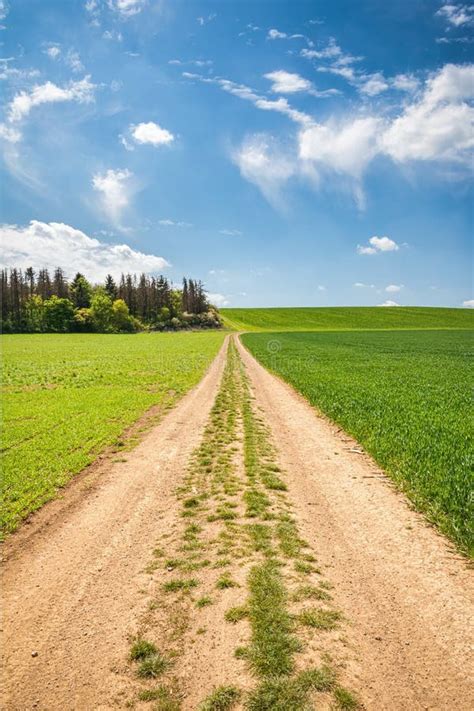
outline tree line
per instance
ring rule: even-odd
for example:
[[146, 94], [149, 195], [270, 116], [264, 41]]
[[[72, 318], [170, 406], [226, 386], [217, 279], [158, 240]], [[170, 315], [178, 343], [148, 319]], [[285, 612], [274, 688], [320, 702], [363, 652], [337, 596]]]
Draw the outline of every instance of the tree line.
[[3, 332], [130, 332], [142, 330], [176, 330], [184, 328], [215, 328], [221, 326], [218, 310], [209, 303], [202, 281], [184, 278], [182, 288], [175, 288], [164, 276], [158, 276], [122, 274], [118, 283], [109, 273], [103, 284], [93, 284], [78, 272], [72, 281], [68, 281], [62, 269], [57, 267], [51, 275], [48, 269], [35, 270], [31, 267], [24, 270], [13, 268], [0, 271], [1, 327]]

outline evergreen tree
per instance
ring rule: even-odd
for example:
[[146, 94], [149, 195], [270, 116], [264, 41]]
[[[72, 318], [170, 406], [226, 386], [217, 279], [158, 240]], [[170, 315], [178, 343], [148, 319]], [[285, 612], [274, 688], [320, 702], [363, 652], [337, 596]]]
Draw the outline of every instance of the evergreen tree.
[[79, 309], [84, 308], [89, 308], [91, 303], [91, 293], [92, 291], [91, 286], [85, 277], [81, 273], [77, 273], [70, 286], [70, 290], [74, 306]]
[[113, 302], [117, 297], [118, 292], [116, 284], [112, 276], [108, 274], [105, 281], [105, 291]]

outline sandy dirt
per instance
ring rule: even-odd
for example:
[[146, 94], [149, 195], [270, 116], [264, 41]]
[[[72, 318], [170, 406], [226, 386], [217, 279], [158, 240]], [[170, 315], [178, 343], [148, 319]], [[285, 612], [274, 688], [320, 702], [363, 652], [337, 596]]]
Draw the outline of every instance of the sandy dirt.
[[[203, 611], [198, 623], [191, 608], [148, 610], [149, 601], [166, 576], [161, 567], [151, 574], [147, 569], [154, 546], [164, 539], [178, 550], [184, 524], [175, 491], [182, 483], [193, 451], [199, 444], [221, 380], [225, 358], [225, 344], [203, 380], [179, 402], [122, 462], [108, 462], [91, 488], [71, 486], [72, 505], [68, 505], [68, 490], [62, 503], [52, 502], [4, 546], [2, 660], [4, 673], [1, 707], [7, 711], [22, 711], [27, 709], [92, 711], [125, 707], [134, 684], [127, 661], [131, 639], [145, 623], [167, 626], [169, 614], [191, 616], [190, 627], [178, 642], [186, 647], [179, 672], [190, 694], [182, 706], [190, 711], [209, 689], [211, 677], [219, 683], [239, 682], [247, 689], [249, 678], [228, 679], [238, 667], [230, 652], [246, 633], [222, 624], [223, 610], [239, 603], [247, 569], [234, 572], [241, 587], [228, 590], [218, 604]], [[302, 535], [315, 549], [325, 578], [331, 582], [334, 602], [345, 616], [344, 635], [336, 643], [344, 648], [342, 672], [345, 684], [355, 691], [366, 709], [398, 711], [466, 711], [474, 707], [472, 625], [474, 606], [472, 573], [459, 555], [408, 505], [370, 458], [353, 450], [360, 447], [318, 413], [292, 389], [261, 367], [236, 340], [256, 401], [270, 430], [289, 489], [288, 495]], [[204, 631], [201, 642], [196, 640], [198, 624]], [[234, 456], [242, 457], [240, 443]], [[151, 708], [139, 702], [134, 708]]]

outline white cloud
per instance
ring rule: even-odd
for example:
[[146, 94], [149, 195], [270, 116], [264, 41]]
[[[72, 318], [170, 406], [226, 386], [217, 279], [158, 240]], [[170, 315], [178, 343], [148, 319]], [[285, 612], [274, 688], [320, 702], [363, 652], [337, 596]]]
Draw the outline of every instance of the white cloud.
[[317, 290], [321, 292], [324, 292], [328, 289], [323, 285], [318, 285], [317, 288]]
[[435, 13], [438, 16], [443, 18], [451, 25], [457, 28], [463, 25], [474, 23], [474, 5], [469, 5], [446, 3]]
[[44, 51], [44, 53], [48, 55], [51, 59], [55, 60], [56, 59], [61, 55], [61, 47], [55, 44], [53, 45], [47, 46]]
[[377, 72], [370, 75], [363, 75], [359, 80], [359, 91], [363, 94], [370, 96], [375, 96], [385, 91], [390, 87], [384, 76], [381, 72]]
[[20, 131], [7, 125], [3, 123], [0, 123], [0, 138], [10, 143], [16, 143], [20, 141], [22, 136]]
[[392, 300], [386, 300], [386, 301], [380, 304], [378, 304], [378, 306], [385, 307], [395, 307], [400, 306], [400, 304]]
[[220, 229], [219, 233], [226, 236], [242, 236], [242, 232], [236, 229]]
[[139, 144], [149, 144], [155, 146], [171, 144], [174, 140], [174, 135], [168, 130], [164, 129], [154, 122], [150, 121], [151, 122], [143, 122], [136, 125], [131, 125], [129, 128], [130, 133], [134, 141]]
[[419, 80], [412, 74], [397, 74], [391, 81], [392, 86], [396, 89], [401, 91], [412, 92], [417, 90], [419, 86]]
[[354, 287], [359, 288], [371, 288], [371, 289], [375, 288], [375, 285], [373, 284], [366, 284], [361, 282], [357, 282], [353, 284]]
[[282, 93], [287, 94], [301, 92], [306, 92], [312, 88], [311, 82], [297, 74], [288, 72], [283, 70], [279, 70], [264, 74], [265, 78], [269, 79], [272, 83], [271, 91], [275, 93]]
[[0, 20], [4, 20], [6, 17], [8, 13], [9, 9], [8, 3], [4, 0], [0, 0]]
[[102, 35], [103, 39], [105, 39], [113, 41], [122, 42], [123, 40], [123, 36], [121, 32], [120, 31], [112, 30], [105, 30]]
[[141, 11], [146, 4], [147, 0], [108, 0], [108, 5], [110, 9], [117, 12], [121, 17], [125, 19], [137, 14]]
[[396, 293], [401, 291], [404, 287], [404, 285], [400, 285], [390, 284], [385, 289], [386, 292], [389, 293]]
[[399, 251], [399, 245], [393, 240], [386, 236], [382, 237], [374, 236], [369, 239], [369, 245], [357, 245], [357, 252], [362, 255], [371, 255], [382, 252]]
[[113, 223], [118, 224], [123, 211], [129, 204], [131, 196], [131, 188], [130, 181], [133, 175], [128, 169], [118, 170], [109, 169], [104, 173], [98, 173], [93, 176], [92, 183], [94, 189], [101, 194], [101, 200], [102, 206], [107, 216], [111, 219]]
[[301, 50], [300, 55], [308, 59], [333, 59], [345, 57], [346, 59], [350, 57], [351, 61], [356, 61], [357, 59], [344, 54], [341, 49], [337, 44], [334, 38], [330, 38], [328, 44], [322, 49], [318, 50], [305, 48]]
[[456, 65], [448, 64], [428, 80], [421, 100], [408, 106], [402, 114], [391, 123], [382, 138], [383, 150], [396, 161], [403, 162], [415, 160], [436, 160], [468, 163], [471, 159], [470, 152], [474, 144], [473, 124], [474, 120], [474, 109], [465, 101], [474, 98], [474, 65]]
[[209, 293], [207, 294], [209, 302], [217, 307], [221, 307], [225, 306], [229, 304], [229, 301], [226, 296], [219, 293]]
[[286, 156], [275, 143], [273, 138], [264, 134], [256, 134], [246, 138], [240, 148], [233, 153], [232, 160], [238, 167], [242, 176], [250, 182], [254, 183], [262, 192], [267, 199], [276, 206], [279, 204], [282, 186], [295, 174], [297, 169], [294, 161]]
[[162, 219], [157, 222], [162, 226], [177, 227], [192, 227], [192, 224], [187, 222], [179, 221], [174, 221], [170, 219]]
[[474, 308], [474, 299], [470, 299], [462, 302], [462, 306], [466, 308]]
[[32, 108], [47, 103], [74, 101], [78, 103], [91, 103], [94, 99], [94, 93], [95, 85], [91, 83], [90, 76], [86, 76], [85, 78], [79, 81], [69, 83], [65, 88], [60, 87], [49, 81], [44, 84], [34, 86], [29, 92], [25, 91], [16, 94], [9, 106], [8, 111], [8, 117], [10, 122], [17, 122], [28, 116]]
[[268, 32], [267, 38], [272, 40], [279, 39], [285, 39], [289, 36], [286, 33], [278, 31], [277, 29], [270, 29]]
[[84, 70], [84, 66], [81, 61], [79, 53], [77, 51], [70, 49], [67, 54], [65, 59], [66, 63], [71, 69], [73, 72], [78, 73], [82, 72]]
[[189, 60], [185, 61], [178, 59], [173, 59], [168, 61], [168, 64], [173, 65], [182, 66], [191, 65], [199, 67], [209, 67], [213, 65], [213, 60], [199, 60], [201, 59], [193, 60]]
[[342, 125], [331, 123], [314, 125], [301, 131], [299, 135], [299, 157], [313, 168], [319, 179], [321, 174], [329, 172], [341, 176], [349, 181], [349, 186], [360, 208], [364, 206], [364, 197], [361, 185], [361, 179], [366, 168], [378, 152], [378, 133], [380, 129], [380, 119], [369, 117], [352, 120]]
[[201, 16], [196, 18], [199, 25], [202, 26], [212, 21], [217, 17], [217, 13], [212, 13], [207, 16]]
[[4, 266], [14, 266], [24, 269], [31, 265], [34, 269], [62, 267], [70, 277], [78, 270], [93, 281], [102, 281], [109, 272], [117, 278], [121, 272], [158, 272], [170, 265], [161, 257], [136, 251], [126, 244], [108, 244], [88, 236], [83, 232], [63, 223], [46, 223], [32, 220], [28, 226], [4, 225], [0, 226], [0, 236], [2, 244], [2, 260]]
[[219, 86], [224, 91], [238, 97], [238, 98], [252, 102], [256, 107], [262, 110], [273, 111], [286, 115], [294, 122], [305, 125], [312, 123], [312, 120], [310, 116], [293, 108], [288, 102], [286, 98], [280, 97], [275, 100], [270, 100], [256, 93], [249, 87], [224, 78], [216, 77], [206, 77], [199, 74], [195, 74], [187, 72], [182, 72], [185, 78], [199, 81], [203, 83], [213, 84]]

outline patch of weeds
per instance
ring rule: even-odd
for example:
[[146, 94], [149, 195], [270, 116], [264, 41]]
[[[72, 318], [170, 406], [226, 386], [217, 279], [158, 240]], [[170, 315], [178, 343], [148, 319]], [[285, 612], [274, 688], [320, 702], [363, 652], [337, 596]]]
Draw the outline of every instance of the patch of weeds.
[[310, 573], [315, 572], [315, 568], [309, 563], [302, 561], [296, 561], [294, 565], [294, 567], [295, 571], [307, 575], [312, 574]]
[[160, 653], [158, 652], [145, 657], [140, 664], [137, 671], [138, 676], [145, 678], [157, 678], [163, 674], [170, 666], [170, 661]]
[[338, 686], [334, 689], [334, 697], [339, 709], [343, 709], [345, 711], [352, 711], [356, 709], [360, 708], [359, 702], [357, 700], [351, 693], [342, 687]]
[[197, 600], [196, 601], [196, 607], [200, 608], [200, 609], [213, 604], [213, 599], [209, 596], [203, 596]]
[[130, 659], [135, 661], [144, 659], [149, 656], [156, 653], [157, 649], [154, 644], [143, 639], [138, 639], [140, 640], [135, 641], [131, 648], [130, 653]]
[[280, 547], [284, 555], [295, 558], [300, 554], [301, 546], [301, 541], [299, 537], [295, 521], [289, 517], [285, 516], [276, 524], [276, 532], [279, 542]]
[[249, 651], [248, 647], [243, 646], [239, 646], [235, 649], [234, 654], [235, 658], [240, 659], [248, 659], [249, 657]]
[[312, 609], [305, 610], [298, 615], [297, 616], [298, 621], [305, 626], [323, 630], [331, 630], [337, 627], [337, 623], [341, 617], [340, 613], [336, 611], [314, 608]]
[[218, 579], [215, 586], [219, 589], [225, 589], [229, 588], [238, 587], [238, 585], [232, 578], [229, 573], [223, 573]]
[[172, 693], [169, 689], [162, 685], [155, 689], [144, 690], [138, 695], [139, 700], [144, 702], [155, 701], [159, 702], [153, 707], [155, 711], [179, 711], [181, 704], [179, 700], [173, 697]]
[[256, 552], [264, 552], [269, 554], [271, 550], [272, 530], [269, 525], [261, 524], [250, 524], [247, 528], [253, 547]]
[[207, 628], [203, 627], [201, 627], [196, 630], [196, 634], [199, 635], [205, 634], [207, 630]]
[[233, 686], [221, 686], [214, 689], [204, 702], [199, 707], [199, 711], [226, 711], [234, 706], [241, 696], [240, 690]]
[[245, 606], [237, 606], [233, 607], [226, 611], [224, 617], [227, 622], [236, 623], [248, 616], [248, 608]]
[[286, 593], [278, 565], [272, 559], [254, 567], [250, 572], [249, 579], [250, 596], [248, 603], [250, 620], [252, 629], [252, 640], [250, 650], [250, 657], [251, 663], [257, 673], [264, 677], [287, 675], [293, 670], [293, 654], [299, 646], [296, 638], [292, 633], [292, 621], [286, 609]]
[[270, 501], [264, 493], [254, 489], [249, 489], [243, 496], [246, 506], [246, 516], [252, 518], [259, 517], [265, 514], [270, 505]]
[[156, 547], [153, 551], [153, 555], [156, 557], [164, 557], [165, 553], [165, 552], [162, 548], [158, 547]]
[[194, 496], [184, 500], [183, 504], [184, 508], [188, 509], [191, 508], [195, 508], [199, 506], [200, 504], [200, 500], [198, 497]]
[[308, 584], [299, 586], [292, 596], [292, 601], [299, 602], [307, 599], [330, 600], [331, 598], [330, 594], [320, 587], [316, 587], [312, 585]]
[[308, 697], [311, 691], [326, 691], [332, 688], [334, 681], [334, 676], [327, 668], [303, 671], [291, 680], [287, 676], [271, 677], [264, 679], [257, 689], [251, 693], [246, 704], [246, 710], [251, 711], [287, 711], [291, 710], [300, 711], [308, 708]]
[[199, 583], [196, 579], [193, 578], [189, 579], [176, 579], [168, 582], [163, 585], [164, 592], [172, 592], [181, 591], [188, 592], [193, 588], [198, 586]]

